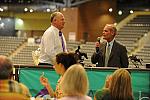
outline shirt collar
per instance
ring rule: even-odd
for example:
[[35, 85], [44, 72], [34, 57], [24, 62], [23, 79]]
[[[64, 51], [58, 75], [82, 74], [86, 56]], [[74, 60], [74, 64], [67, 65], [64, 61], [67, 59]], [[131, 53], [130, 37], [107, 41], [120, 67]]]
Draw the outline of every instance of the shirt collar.
[[112, 47], [113, 44], [115, 39], [114, 38], [111, 42], [107, 42], [107, 47], [108, 45], [108, 44]]
[[51, 26], [52, 28], [59, 33], [60, 30], [59, 29], [52, 25]]

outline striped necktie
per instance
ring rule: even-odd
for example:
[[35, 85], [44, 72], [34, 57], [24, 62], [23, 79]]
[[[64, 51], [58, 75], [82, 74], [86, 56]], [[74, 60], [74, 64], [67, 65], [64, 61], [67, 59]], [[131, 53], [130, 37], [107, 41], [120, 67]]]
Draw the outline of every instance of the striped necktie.
[[61, 39], [63, 52], [65, 52], [65, 47], [64, 40], [62, 34], [61, 30], [60, 32], [59, 30], [59, 35]]

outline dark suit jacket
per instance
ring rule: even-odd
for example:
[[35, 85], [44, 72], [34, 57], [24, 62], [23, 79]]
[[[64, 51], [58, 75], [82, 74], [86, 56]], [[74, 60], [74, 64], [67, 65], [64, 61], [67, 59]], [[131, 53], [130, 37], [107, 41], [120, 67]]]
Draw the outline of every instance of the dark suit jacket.
[[[111, 51], [111, 52], [108, 62], [108, 66], [106, 67], [116, 67], [127, 68], [129, 64], [128, 60], [127, 51], [126, 47], [122, 45], [115, 41], [114, 41]], [[105, 54], [106, 48], [105, 50], [106, 46], [106, 43], [105, 43], [101, 45], [98, 52], [94, 52], [91, 58], [91, 62], [94, 64], [99, 63], [95, 66], [103, 67], [105, 63]]]

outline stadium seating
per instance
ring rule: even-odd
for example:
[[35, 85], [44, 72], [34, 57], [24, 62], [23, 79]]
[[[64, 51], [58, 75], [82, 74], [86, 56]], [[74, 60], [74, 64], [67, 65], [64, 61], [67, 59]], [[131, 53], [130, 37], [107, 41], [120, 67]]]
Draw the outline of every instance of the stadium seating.
[[2, 55], [9, 56], [12, 52], [13, 54], [13, 50], [14, 52], [20, 45], [26, 41], [26, 38], [22, 37], [12, 37], [4, 36], [0, 36], [0, 54]]

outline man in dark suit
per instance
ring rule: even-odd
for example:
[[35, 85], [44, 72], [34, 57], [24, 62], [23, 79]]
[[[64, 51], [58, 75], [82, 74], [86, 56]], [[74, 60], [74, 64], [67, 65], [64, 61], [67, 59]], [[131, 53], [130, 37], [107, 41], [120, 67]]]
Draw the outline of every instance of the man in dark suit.
[[94, 52], [91, 58], [91, 62], [97, 66], [101, 67], [105, 66], [106, 67], [118, 67], [127, 68], [129, 64], [128, 60], [127, 51], [126, 47], [118, 43], [115, 39], [115, 38], [117, 31], [116, 27], [112, 24], [106, 24], [103, 30], [103, 34], [102, 35], [104, 40], [108, 41], [103, 43], [98, 42], [97, 41], [95, 45], [96, 49], [96, 52]]

